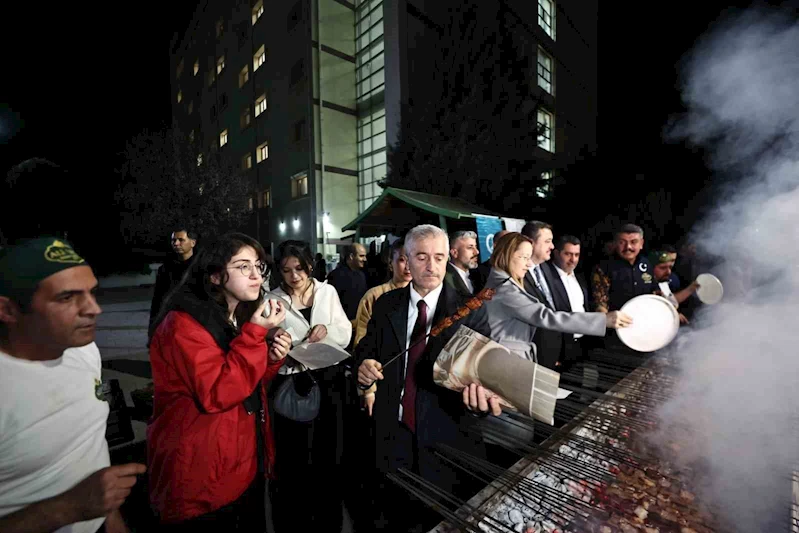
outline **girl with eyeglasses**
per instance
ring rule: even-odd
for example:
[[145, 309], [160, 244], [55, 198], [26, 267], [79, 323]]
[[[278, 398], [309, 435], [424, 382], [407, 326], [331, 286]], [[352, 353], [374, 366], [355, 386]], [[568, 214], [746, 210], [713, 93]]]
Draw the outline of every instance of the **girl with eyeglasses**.
[[[168, 298], [155, 321], [150, 342], [150, 356], [154, 385], [154, 411], [147, 429], [147, 446], [150, 500], [165, 531], [265, 531], [265, 480], [273, 475], [275, 450], [267, 405], [266, 386], [277, 374], [290, 347], [290, 337], [276, 327], [286, 318], [286, 308], [279, 302], [268, 302], [263, 298], [262, 283], [266, 254], [258, 241], [239, 233], [230, 233], [220, 237], [202, 251], [182, 282]], [[263, 315], [269, 304], [268, 319]]]

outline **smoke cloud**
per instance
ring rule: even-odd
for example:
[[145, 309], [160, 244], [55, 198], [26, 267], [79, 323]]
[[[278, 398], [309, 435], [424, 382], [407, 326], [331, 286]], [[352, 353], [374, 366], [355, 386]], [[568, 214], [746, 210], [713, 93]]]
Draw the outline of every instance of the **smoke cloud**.
[[673, 399], [660, 409], [664, 432], [653, 437], [665, 442], [680, 427], [681, 454], [686, 464], [703, 465], [699, 491], [702, 499], [718, 505], [728, 528], [738, 531], [761, 532], [790, 531], [791, 476], [799, 450], [796, 413], [799, 406], [799, 186], [799, 24], [778, 14], [749, 10], [726, 19], [704, 35], [682, 65], [682, 95], [688, 112], [674, 121], [667, 130], [667, 138], [697, 145], [708, 151], [714, 176], [725, 183], [712, 214], [692, 236], [701, 249], [722, 259], [712, 270], [724, 283], [725, 297], [721, 304], [704, 307], [695, 321], [699, 327], [681, 337], [673, 348], [681, 369]]

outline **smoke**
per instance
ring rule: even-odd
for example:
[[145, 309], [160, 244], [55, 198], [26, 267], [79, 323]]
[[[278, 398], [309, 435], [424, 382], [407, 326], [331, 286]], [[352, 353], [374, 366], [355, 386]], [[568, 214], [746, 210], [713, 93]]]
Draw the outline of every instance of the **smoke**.
[[791, 476], [799, 450], [796, 415], [799, 404], [799, 166], [799, 24], [780, 15], [751, 10], [726, 19], [701, 38], [683, 64], [682, 95], [688, 112], [669, 125], [667, 137], [702, 147], [709, 153], [714, 179], [724, 182], [713, 213], [692, 236], [696, 244], [722, 261], [712, 270], [724, 283], [725, 297], [721, 304], [704, 307], [695, 321], [699, 327], [679, 339], [674, 348], [680, 371], [673, 399], [660, 409], [663, 433], [654, 437], [662, 442], [677, 439], [684, 463], [698, 469], [701, 499], [718, 505], [727, 527], [738, 531], [755, 532], [790, 531]]

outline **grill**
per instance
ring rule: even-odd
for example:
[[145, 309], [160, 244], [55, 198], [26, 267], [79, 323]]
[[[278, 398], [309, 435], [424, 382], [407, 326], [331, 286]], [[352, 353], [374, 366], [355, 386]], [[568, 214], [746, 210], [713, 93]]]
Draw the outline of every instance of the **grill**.
[[[647, 438], [658, 428], [653, 410], [668, 399], [677, 376], [675, 367], [667, 356], [657, 355], [646, 358], [601, 350], [593, 352], [589, 363], [583, 363], [561, 375], [561, 387], [573, 391], [567, 399], [559, 401], [555, 414], [563, 427], [556, 428], [519, 415], [511, 415], [507, 423], [534, 430], [541, 440], [538, 445], [509, 436], [517, 433], [495, 424], [480, 429], [486, 440], [522, 457], [508, 469], [445, 446], [438, 447], [437, 454], [465, 476], [472, 476], [485, 485], [483, 490], [467, 502], [461, 501], [431, 485], [411, 472], [401, 470], [391, 479], [441, 513], [444, 519], [431, 533], [472, 532], [567, 532], [628, 533], [641, 531], [651, 533], [702, 533], [731, 531], [721, 512], [695, 495], [696, 481], [701, 480], [703, 464], [697, 462], [687, 465], [680, 458], [681, 443], [687, 435], [681, 433], [679, 427], [669, 428], [669, 437], [656, 444]], [[799, 473], [793, 473], [791, 509], [786, 505], [783, 531], [799, 531]], [[585, 365], [598, 370], [600, 378], [595, 389], [582, 387]]]

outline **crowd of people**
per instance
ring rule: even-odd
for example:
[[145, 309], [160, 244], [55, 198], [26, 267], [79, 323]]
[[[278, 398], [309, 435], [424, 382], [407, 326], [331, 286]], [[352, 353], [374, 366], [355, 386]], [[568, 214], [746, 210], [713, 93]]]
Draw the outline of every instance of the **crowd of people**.
[[[418, 225], [376, 251], [355, 242], [345, 250], [345, 260], [328, 274], [325, 262], [303, 241], [280, 242], [274, 260], [254, 238], [233, 232], [200, 244], [192, 228], [177, 228], [170, 238], [175, 255], [158, 270], [147, 339], [153, 378], [153, 412], [147, 428], [147, 464], [110, 465], [104, 429], [109, 406], [102, 399], [100, 354], [93, 337], [100, 308], [95, 299], [97, 281], [91, 268], [64, 239], [49, 237], [27, 240], [0, 252], [0, 532], [68, 531], [78, 533], [128, 531], [119, 509], [137, 479], [145, 476], [151, 507], [163, 531], [340, 531], [346, 515], [357, 531], [429, 531], [440, 518], [389, 479], [399, 469], [410, 471], [450, 494], [467, 499], [481, 488], [433, 451], [442, 444], [484, 458], [490, 446], [475, 426], [505, 417], [495, 396], [474, 384], [457, 393], [433, 384], [432, 363], [462, 324], [506, 346], [513, 354], [561, 372], [582, 360], [592, 345], [624, 350], [613, 331], [633, 322], [620, 308], [635, 295], [656, 293], [670, 299], [687, 323], [698, 284], [676, 274], [676, 248], [663, 244], [644, 253], [644, 230], [631, 224], [618, 228], [609, 254], [590, 269], [589, 281], [578, 272], [582, 251], [578, 237], [554, 234], [550, 224], [531, 220], [518, 232], [502, 231], [495, 235], [492, 256], [480, 262], [476, 233], [467, 230], [448, 234], [433, 225]], [[312, 370], [290, 356], [293, 349], [320, 342], [347, 355], [340, 362]], [[494, 297], [437, 336], [427, 337], [436, 323], [451, 316], [482, 288], [496, 289]], [[586, 373], [584, 386], [591, 387], [591, 376]]]

